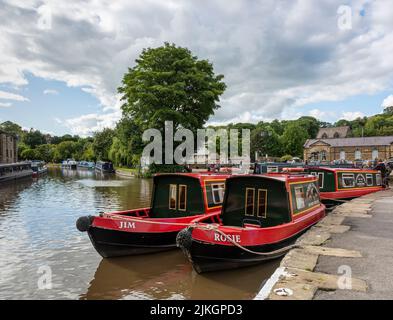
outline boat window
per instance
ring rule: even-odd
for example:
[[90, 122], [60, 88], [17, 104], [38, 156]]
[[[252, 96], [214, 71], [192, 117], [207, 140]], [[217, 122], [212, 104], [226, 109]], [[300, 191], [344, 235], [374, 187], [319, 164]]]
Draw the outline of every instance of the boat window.
[[278, 167], [276, 166], [267, 166], [267, 173], [275, 173], [279, 172]]
[[258, 189], [258, 201], [257, 216], [260, 217], [266, 218], [267, 204], [267, 190], [265, 189]]
[[319, 188], [324, 188], [324, 174], [323, 172], [319, 172], [318, 175], [319, 184]]
[[374, 182], [373, 181], [373, 175], [371, 174], [367, 174], [366, 177], [367, 182], [367, 186], [373, 186]]
[[182, 211], [186, 211], [187, 192], [187, 186], [185, 185], [179, 185], [179, 210]]
[[173, 184], [170, 184], [169, 189], [169, 209], [176, 209], [176, 208], [177, 202], [176, 204], [177, 198], [176, 200], [177, 194], [177, 185]]
[[219, 184], [212, 184], [212, 196], [214, 204], [222, 204], [225, 190], [225, 184], [223, 183]]
[[301, 210], [301, 209], [305, 208], [305, 196], [304, 187], [302, 186], [298, 186], [300, 187], [295, 187], [295, 192], [296, 208], [297, 210]]
[[381, 174], [377, 174], [376, 177], [376, 185], [380, 186], [382, 183]]
[[362, 187], [366, 186], [366, 182], [365, 178], [363, 174], [358, 174], [356, 178], [356, 184], [358, 187]]
[[348, 188], [355, 187], [355, 181], [354, 174], [347, 173], [343, 173], [345, 174], [342, 174], [342, 184], [344, 188]]
[[246, 200], [245, 211], [245, 215], [252, 216], [254, 216], [254, 207], [255, 193], [255, 189], [253, 188], [246, 188]]

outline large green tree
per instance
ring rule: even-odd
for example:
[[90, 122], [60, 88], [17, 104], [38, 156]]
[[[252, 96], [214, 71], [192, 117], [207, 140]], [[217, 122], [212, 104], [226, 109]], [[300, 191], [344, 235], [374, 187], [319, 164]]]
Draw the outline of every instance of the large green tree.
[[165, 43], [165, 45], [157, 48], [149, 48], [143, 50], [134, 67], [129, 69], [123, 78], [122, 85], [118, 90], [124, 103], [122, 107], [124, 116], [130, 116], [141, 129], [152, 128], [162, 129], [166, 120], [173, 121], [175, 129], [181, 126], [192, 130], [201, 128], [218, 107], [219, 96], [225, 91], [227, 85], [222, 81], [223, 75], [214, 74], [213, 65], [207, 60], [200, 60], [186, 48], [179, 47], [173, 44]]
[[302, 157], [303, 151], [303, 146], [308, 137], [307, 130], [299, 124], [295, 122], [293, 122], [287, 125], [282, 137], [282, 142], [286, 153], [293, 156]]
[[109, 160], [109, 151], [112, 145], [113, 141], [114, 134], [114, 130], [107, 128], [104, 129], [104, 130], [95, 134], [93, 143], [92, 144], [92, 148], [96, 156], [97, 160], [105, 160], [103, 161]]

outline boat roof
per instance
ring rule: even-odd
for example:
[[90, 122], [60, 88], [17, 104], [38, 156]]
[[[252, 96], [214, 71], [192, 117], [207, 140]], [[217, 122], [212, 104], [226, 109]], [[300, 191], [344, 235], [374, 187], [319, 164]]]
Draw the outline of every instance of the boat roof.
[[298, 182], [316, 180], [316, 177], [310, 174], [302, 172], [295, 172], [297, 173], [291, 172], [282, 172], [278, 173], [273, 173], [257, 174], [235, 175], [232, 176], [227, 179], [230, 180], [242, 177], [243, 178], [250, 178], [267, 179], [290, 183], [294, 182]]
[[231, 176], [230, 174], [214, 173], [204, 172], [202, 173], [160, 173], [155, 175], [154, 177], [171, 176], [181, 176], [193, 178], [198, 179], [201, 181], [210, 180], [219, 180], [226, 179]]
[[348, 172], [373, 172], [377, 173], [378, 171], [379, 170], [368, 169], [349, 167], [333, 167], [317, 166], [313, 166], [306, 169], [313, 170], [311, 169], [318, 170], [323, 170], [333, 172], [339, 172], [343, 171]]

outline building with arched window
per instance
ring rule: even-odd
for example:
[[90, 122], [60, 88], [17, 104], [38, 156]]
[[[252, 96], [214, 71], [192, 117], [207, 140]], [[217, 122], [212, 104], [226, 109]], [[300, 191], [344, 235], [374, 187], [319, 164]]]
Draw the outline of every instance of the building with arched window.
[[321, 128], [318, 133], [316, 139], [311, 139], [307, 140], [304, 146], [304, 159], [311, 161], [322, 161], [345, 160], [351, 161], [360, 160], [365, 160], [388, 159], [393, 158], [393, 136], [367, 137], [359, 137], [353, 138], [348, 136], [350, 133], [350, 127], [334, 127], [332, 128]]

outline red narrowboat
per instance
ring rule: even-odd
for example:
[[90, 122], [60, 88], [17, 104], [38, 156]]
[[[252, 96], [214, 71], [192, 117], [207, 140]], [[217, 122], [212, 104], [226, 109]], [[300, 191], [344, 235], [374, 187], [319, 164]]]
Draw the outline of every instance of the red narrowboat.
[[320, 201], [317, 177], [306, 174], [272, 174], [233, 176], [227, 179], [224, 200], [221, 215], [217, 213], [196, 219], [191, 226], [181, 231], [177, 238], [177, 242], [191, 262], [194, 268], [198, 273], [218, 270], [229, 269], [257, 264], [267, 260], [276, 258], [286, 253], [301, 234], [325, 216], [325, 207]]
[[176, 237], [179, 231], [188, 226], [191, 221], [198, 217], [208, 214], [220, 212], [225, 190], [225, 181], [228, 175], [216, 174], [179, 173], [177, 174], [158, 174], [153, 179], [153, 189], [151, 203], [151, 207], [118, 212], [103, 213], [98, 216], [86, 216], [78, 218], [76, 225], [79, 231], [87, 232], [93, 245], [100, 255], [104, 257], [110, 257], [151, 253], [176, 248]]
[[371, 193], [379, 191], [384, 189], [381, 172], [375, 170], [355, 168], [343, 168], [321, 167], [307, 167], [306, 171], [311, 174], [316, 176], [318, 179], [319, 188], [322, 202], [329, 204], [335, 204], [341, 200], [348, 200]]

